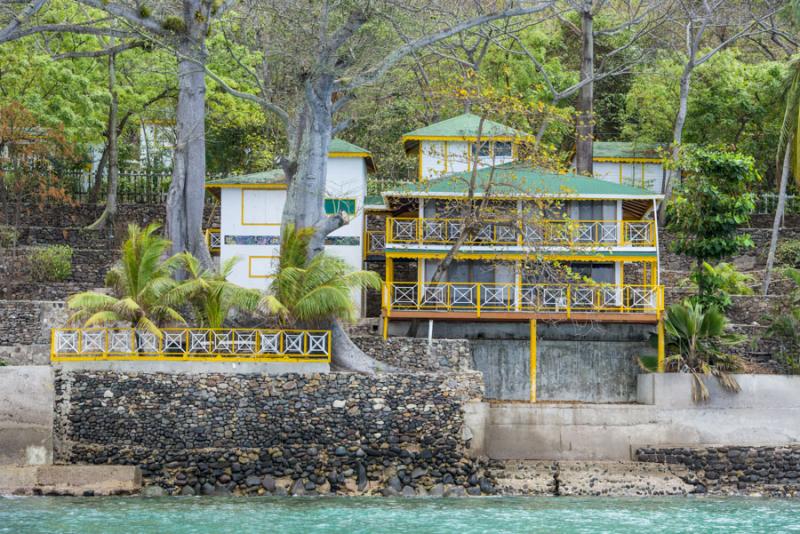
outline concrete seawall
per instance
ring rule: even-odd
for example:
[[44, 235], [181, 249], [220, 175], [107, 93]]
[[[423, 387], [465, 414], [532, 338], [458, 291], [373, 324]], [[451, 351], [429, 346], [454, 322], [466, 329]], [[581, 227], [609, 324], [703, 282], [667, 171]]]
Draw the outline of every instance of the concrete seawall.
[[21, 465], [40, 465], [52, 463], [53, 455], [54, 386], [53, 371], [49, 366], [23, 366], [19, 367], [0, 367], [0, 464]]
[[466, 420], [475, 438], [472, 443], [474, 454], [485, 454], [494, 459], [579, 460], [632, 460], [637, 448], [723, 444], [751, 446], [795, 444], [800, 442], [800, 377], [768, 375], [738, 375], [737, 379], [743, 389], [738, 393], [731, 393], [721, 389], [714, 378], [706, 381], [712, 396], [708, 402], [696, 404], [692, 401], [690, 377], [686, 375], [666, 374], [662, 375], [640, 375], [638, 383], [639, 400], [645, 404], [575, 404], [543, 403], [537, 404], [495, 403], [470, 407]]

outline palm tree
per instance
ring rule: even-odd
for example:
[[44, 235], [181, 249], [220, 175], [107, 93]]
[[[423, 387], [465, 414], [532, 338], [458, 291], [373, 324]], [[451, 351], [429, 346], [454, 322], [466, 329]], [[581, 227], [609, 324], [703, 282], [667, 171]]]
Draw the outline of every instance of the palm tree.
[[200, 261], [188, 252], [179, 255], [181, 265], [187, 275], [186, 280], [181, 284], [168, 293], [167, 298], [170, 304], [178, 305], [182, 302], [189, 302], [195, 313], [195, 319], [199, 322], [198, 326], [210, 328], [221, 328], [231, 311], [235, 309], [249, 311], [256, 311], [263, 295], [260, 291], [241, 287], [227, 280], [234, 267], [238, 262], [240, 258], [232, 258], [224, 262], [219, 273], [210, 269], [204, 269]]
[[341, 321], [352, 321], [356, 319], [356, 309], [351, 294], [355, 289], [367, 288], [380, 289], [381, 280], [377, 273], [366, 271], [354, 271], [341, 259], [322, 252], [308, 259], [308, 247], [314, 232], [313, 228], [297, 230], [290, 224], [283, 231], [279, 267], [268, 292], [261, 302], [261, 306], [270, 313], [276, 315], [282, 324], [289, 323], [303, 327], [330, 328], [332, 332], [333, 354], [333, 363], [346, 369], [370, 372], [392, 370], [392, 368], [367, 356], [351, 341], [341, 325]]
[[122, 247], [122, 258], [106, 275], [105, 284], [113, 290], [113, 295], [91, 291], [72, 295], [67, 302], [68, 308], [75, 311], [70, 318], [70, 322], [83, 322], [86, 327], [106, 323], [129, 323], [132, 327], [145, 330], [160, 336], [159, 325], [166, 321], [186, 323], [182, 316], [170, 303], [175, 301], [169, 295], [181, 284], [172, 276], [182, 261], [178, 256], [162, 259], [171, 245], [169, 241], [156, 234], [159, 225], [152, 224], [143, 229], [132, 223], [128, 228], [128, 236]]
[[272, 282], [269, 292], [263, 300], [263, 305], [283, 323], [290, 322], [302, 325], [315, 326], [335, 320], [354, 321], [356, 317], [356, 309], [352, 297], [352, 290], [364, 288], [381, 289], [381, 280], [378, 274], [370, 271], [352, 271], [344, 260], [323, 252], [311, 259], [307, 259], [308, 245], [314, 232], [313, 228], [297, 230], [289, 226], [282, 241], [280, 261], [278, 271]]
[[692, 397], [696, 401], [709, 399], [709, 392], [702, 379], [703, 376], [712, 375], [716, 377], [724, 388], [735, 392], [739, 392], [740, 386], [730, 372], [739, 369], [738, 357], [721, 351], [722, 347], [740, 342], [740, 336], [726, 332], [728, 322], [724, 315], [715, 308], [704, 309], [702, 304], [686, 301], [682, 304], [673, 304], [667, 311], [664, 324], [667, 337], [667, 348], [670, 353], [666, 364], [677, 371], [692, 373]]

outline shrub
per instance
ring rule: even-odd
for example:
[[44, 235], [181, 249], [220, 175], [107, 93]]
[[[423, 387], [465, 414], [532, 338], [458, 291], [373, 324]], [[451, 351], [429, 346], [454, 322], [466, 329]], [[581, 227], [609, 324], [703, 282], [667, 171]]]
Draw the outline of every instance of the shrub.
[[695, 271], [684, 282], [688, 285], [697, 289], [697, 294], [690, 298], [691, 302], [701, 304], [707, 309], [714, 307], [723, 312], [727, 311], [732, 303], [730, 295], [750, 295], [754, 293], [751, 286], [755, 281], [752, 275], [739, 272], [733, 264], [722, 262], [715, 266], [704, 262], [702, 268]]
[[47, 247], [37, 248], [30, 257], [31, 271], [32, 280], [43, 282], [54, 282], [63, 281], [69, 278], [72, 274], [72, 264], [73, 250], [70, 246], [64, 245], [52, 245]]
[[9, 248], [15, 246], [18, 238], [18, 232], [13, 226], [5, 225], [0, 224], [0, 248]]
[[800, 239], [790, 239], [779, 244], [776, 251], [776, 259], [778, 264], [783, 266], [799, 268], [800, 266]]

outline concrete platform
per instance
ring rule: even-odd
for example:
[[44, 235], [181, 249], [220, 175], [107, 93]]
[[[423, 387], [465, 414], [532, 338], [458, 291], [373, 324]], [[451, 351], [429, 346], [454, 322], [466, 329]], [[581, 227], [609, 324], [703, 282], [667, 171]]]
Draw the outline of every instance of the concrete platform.
[[0, 465], [0, 494], [26, 495], [43, 494], [51, 494], [80, 496], [90, 492], [96, 495], [126, 494], [137, 492], [142, 488], [142, 477], [139, 468], [134, 466], [57, 465], [43, 466], [8, 466]]

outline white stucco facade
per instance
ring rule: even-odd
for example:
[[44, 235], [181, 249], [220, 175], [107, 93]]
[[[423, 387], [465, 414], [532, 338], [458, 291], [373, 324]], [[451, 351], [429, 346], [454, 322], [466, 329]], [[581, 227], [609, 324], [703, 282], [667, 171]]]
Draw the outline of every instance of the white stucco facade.
[[[475, 142], [447, 140], [436, 141], [423, 139], [420, 143], [420, 167], [421, 179], [426, 180], [439, 178], [447, 174], [466, 171], [472, 169], [473, 154]], [[497, 143], [486, 141], [477, 144], [481, 147], [482, 153], [479, 158], [479, 166], [499, 165], [513, 161], [512, 146], [511, 141]]]
[[[283, 184], [231, 185], [220, 188], [220, 263], [235, 257], [239, 259], [229, 276], [229, 280], [241, 286], [262, 290], [268, 290], [277, 267], [280, 251], [280, 226], [287, 192]], [[338, 156], [328, 158], [326, 184], [326, 206], [330, 212], [351, 211], [349, 223], [329, 235], [326, 241], [326, 251], [345, 260], [353, 270], [362, 269], [364, 220], [364, 201], [366, 194], [366, 182], [367, 166], [363, 157], [348, 157]], [[361, 310], [361, 291], [354, 291], [354, 299]]]
[[606, 181], [647, 189], [660, 194], [664, 179], [664, 170], [662, 164], [645, 160], [615, 161], [595, 161], [593, 163], [593, 176]]

